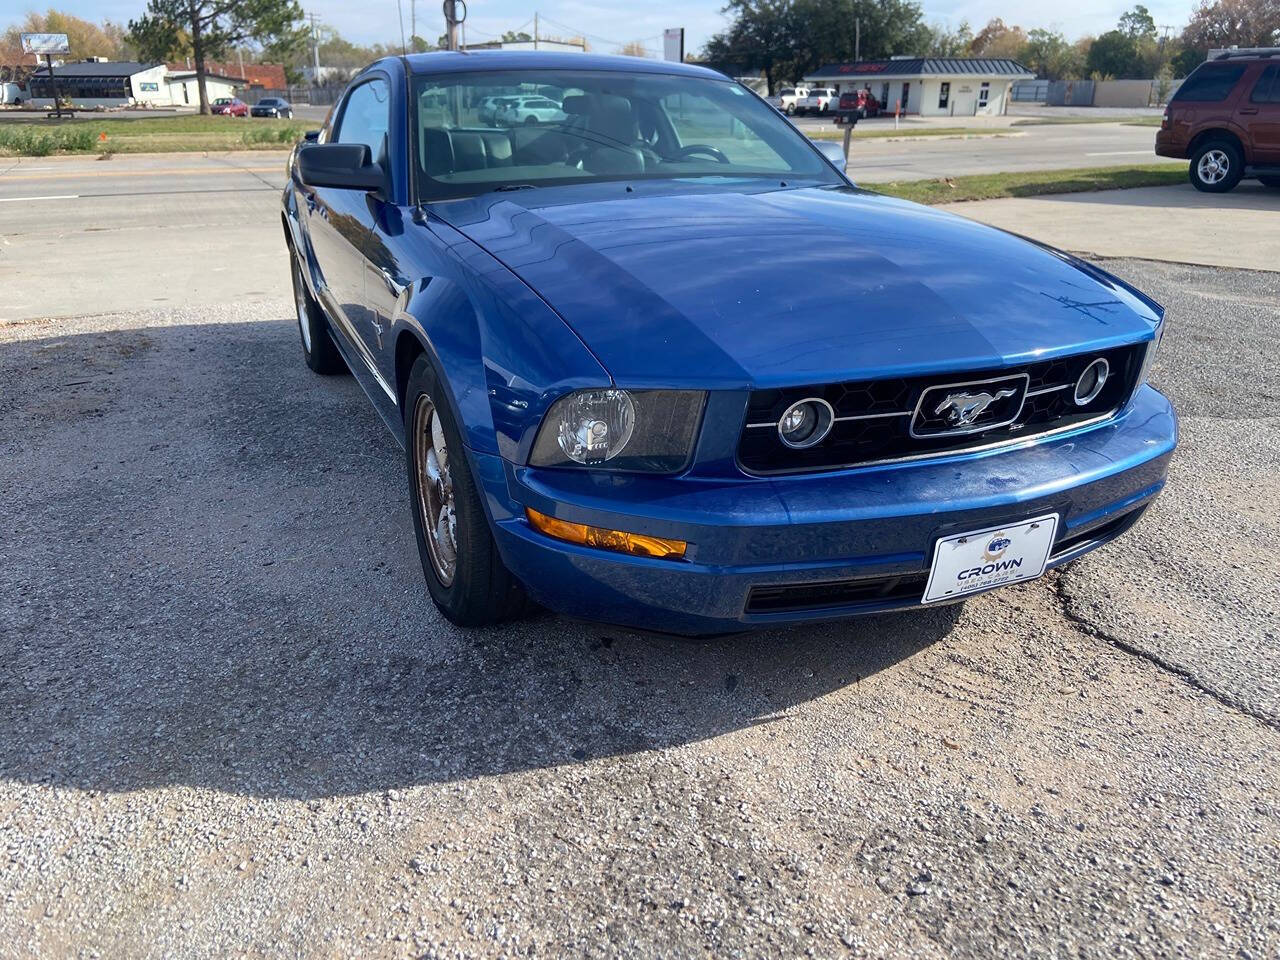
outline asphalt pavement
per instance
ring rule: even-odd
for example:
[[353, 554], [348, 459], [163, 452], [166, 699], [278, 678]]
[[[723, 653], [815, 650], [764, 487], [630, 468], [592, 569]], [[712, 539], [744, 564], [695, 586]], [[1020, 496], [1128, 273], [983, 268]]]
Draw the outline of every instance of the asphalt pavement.
[[[1182, 441], [1165, 494], [1127, 537], [1058, 573], [955, 606], [690, 645], [544, 615], [505, 628], [462, 632], [440, 619], [422, 589], [399, 450], [351, 379], [315, 377], [303, 366], [281, 259], [252, 259], [281, 242], [273, 207], [249, 194], [223, 220], [194, 193], [143, 196], [1, 205], [4, 264], [27, 254], [9, 213], [43, 238], [120, 227], [74, 274], [103, 293], [96, 309], [61, 296], [68, 260], [55, 261], [38, 291], [30, 273], [0, 274], [0, 288], [34, 307], [0, 306], [0, 937], [4, 955], [683, 956], [884, 956], [1273, 957], [1280, 934], [1280, 613], [1280, 362], [1271, 347], [1280, 328], [1280, 274], [1130, 260], [1101, 262], [1167, 304], [1171, 328], [1153, 375], [1182, 413]], [[183, 223], [214, 262], [239, 263], [221, 286], [188, 296]], [[139, 300], [123, 310], [112, 293], [128, 271]], [[137, 260], [169, 243], [171, 259]]]
[[1116, 123], [1096, 123], [1011, 127], [993, 135], [959, 137], [917, 136], [901, 139], [856, 139], [851, 150], [848, 171], [854, 181], [870, 184], [894, 181], [943, 178], [964, 175], [1163, 163], [1187, 165], [1185, 161], [1157, 157], [1154, 153], [1155, 128]]

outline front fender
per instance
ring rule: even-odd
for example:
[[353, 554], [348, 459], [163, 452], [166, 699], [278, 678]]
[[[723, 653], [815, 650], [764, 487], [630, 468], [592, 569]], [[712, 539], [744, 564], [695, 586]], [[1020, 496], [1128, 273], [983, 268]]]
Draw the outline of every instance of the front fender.
[[573, 389], [612, 385], [611, 376], [557, 314], [522, 281], [478, 245], [435, 218], [416, 224], [426, 230], [409, 230], [410, 254], [419, 277], [394, 323], [396, 391], [401, 403], [413, 356], [409, 349], [421, 348], [429, 354], [449, 391], [466, 445], [481, 453], [496, 453], [516, 463], [524, 463], [544, 413], [554, 400]]

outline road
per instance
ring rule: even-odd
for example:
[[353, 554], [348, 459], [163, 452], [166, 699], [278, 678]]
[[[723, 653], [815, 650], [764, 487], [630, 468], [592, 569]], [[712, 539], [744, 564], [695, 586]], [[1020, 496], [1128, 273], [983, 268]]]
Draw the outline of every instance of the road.
[[[60, 189], [116, 195], [1, 205], [5, 274], [0, 274], [0, 694], [0, 952], [14, 956], [366, 955], [373, 956], [1071, 956], [1270, 957], [1280, 931], [1280, 631], [1280, 359], [1280, 275], [1128, 260], [1103, 263], [1169, 305], [1172, 327], [1153, 375], [1181, 409], [1183, 436], [1167, 492], [1131, 535], [1059, 573], [952, 608], [690, 645], [544, 616], [502, 629], [463, 633], [440, 620], [423, 591], [398, 450], [350, 378], [315, 378], [301, 364], [272, 194], [251, 185], [273, 174], [228, 170], [208, 186], [246, 186], [244, 194], [190, 192], [187, 176], [62, 178]], [[35, 242], [51, 266], [41, 274], [11, 272]], [[225, 264], [219, 283], [199, 286], [206, 272]]]
[[[280, 234], [262, 230], [278, 207], [286, 154], [249, 152], [226, 154], [119, 155], [108, 161], [77, 157], [0, 161], [0, 290], [0, 320], [43, 314], [89, 313], [177, 303], [189, 306], [226, 301], [231, 293], [249, 303], [274, 298], [288, 281]], [[165, 275], [166, 283], [156, 284], [157, 273]], [[109, 283], [96, 271], [106, 269]]]
[[1106, 123], [1012, 127], [998, 134], [955, 139], [929, 136], [894, 140], [854, 140], [848, 172], [855, 181], [869, 184], [901, 180], [928, 179], [1000, 172], [1014, 172], [1074, 168], [1124, 166], [1161, 162], [1187, 164], [1155, 156], [1153, 149], [1155, 128]]

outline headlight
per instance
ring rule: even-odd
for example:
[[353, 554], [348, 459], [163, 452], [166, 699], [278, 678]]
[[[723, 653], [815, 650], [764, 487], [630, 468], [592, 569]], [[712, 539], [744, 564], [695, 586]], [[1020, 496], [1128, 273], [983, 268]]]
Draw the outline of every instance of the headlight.
[[580, 390], [562, 397], [551, 406], [540, 428], [529, 461], [534, 466], [601, 467], [612, 470], [671, 473], [682, 469], [690, 459], [706, 395], [698, 391], [630, 391], [614, 388]]
[[1162, 317], [1159, 325], [1156, 330], [1154, 339], [1148, 344], [1145, 354], [1137, 383], [1138, 389], [1145, 384], [1159, 349], [1167, 324], [1167, 317]]

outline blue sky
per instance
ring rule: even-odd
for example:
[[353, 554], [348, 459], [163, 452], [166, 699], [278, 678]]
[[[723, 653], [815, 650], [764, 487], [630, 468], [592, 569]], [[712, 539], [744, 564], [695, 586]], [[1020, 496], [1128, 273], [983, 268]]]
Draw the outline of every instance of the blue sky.
[[[585, 33], [595, 51], [616, 53], [616, 44], [639, 40], [657, 54], [663, 28], [683, 26], [686, 30], [686, 50], [697, 51], [709, 36], [723, 27], [722, 0], [597, 0], [556, 0], [549, 2], [506, 0], [474, 0], [469, 5], [467, 40], [482, 40], [530, 22], [536, 4], [548, 34]], [[1134, 0], [1080, 0], [1068, 5], [1055, 0], [929, 0], [924, 5], [928, 20], [954, 25], [966, 18], [976, 30], [994, 15], [1026, 27], [1051, 26], [1073, 37], [1110, 30], [1119, 16]], [[396, 0], [311, 0], [302, 4], [355, 42], [398, 41], [400, 30]], [[20, 19], [29, 9], [43, 10], [51, 6], [93, 20], [109, 18], [125, 23], [144, 9], [146, 0], [0, 0], [0, 27]], [[1181, 28], [1193, 9], [1193, 0], [1153, 0], [1147, 3], [1158, 24]], [[432, 40], [443, 31], [440, 0], [418, 0], [419, 34]], [[408, 32], [411, 0], [401, 0]]]

